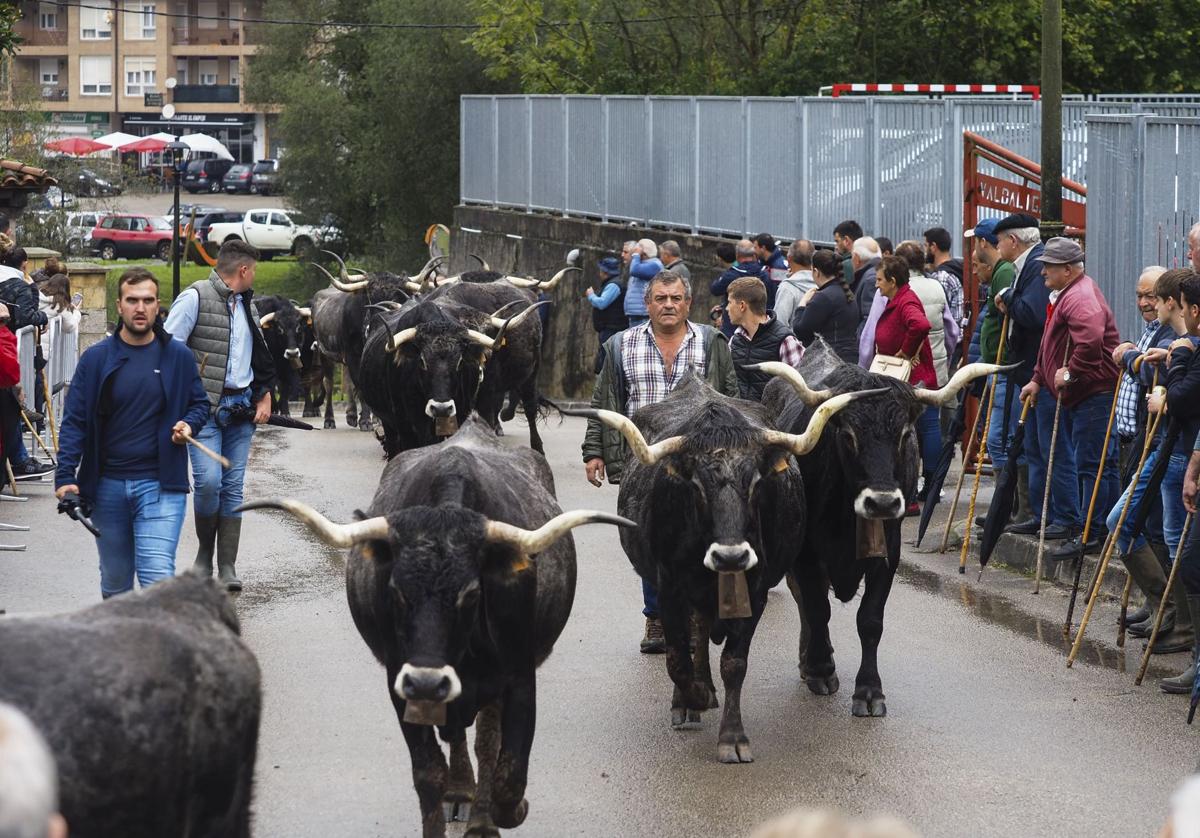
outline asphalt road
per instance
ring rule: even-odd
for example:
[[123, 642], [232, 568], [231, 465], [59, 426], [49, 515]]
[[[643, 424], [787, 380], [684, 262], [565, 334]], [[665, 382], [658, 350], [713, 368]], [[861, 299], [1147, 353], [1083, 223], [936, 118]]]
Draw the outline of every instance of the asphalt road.
[[[640, 590], [612, 528], [595, 526], [574, 531], [580, 561], [579, 588], [571, 621], [539, 677], [539, 729], [533, 753], [524, 836], [741, 836], [766, 818], [798, 806], [835, 808], [849, 814], [889, 813], [904, 819], [926, 836], [1126, 836], [1155, 834], [1174, 788], [1196, 765], [1196, 732], [1184, 725], [1184, 700], [1131, 684], [1141, 644], [1115, 651], [1112, 607], [1098, 609], [1083, 660], [1066, 670], [1060, 630], [1065, 597], [1054, 589], [1032, 598], [1028, 579], [996, 569], [979, 582], [956, 574], [957, 557], [911, 553], [891, 597], [879, 660], [890, 714], [884, 719], [856, 719], [850, 715], [850, 694], [859, 656], [853, 604], [834, 604], [832, 631], [843, 689], [831, 698], [809, 694], [796, 671], [797, 615], [786, 588], [773, 592], [751, 654], [742, 710], [756, 760], [751, 765], [725, 766], [715, 761], [717, 714], [708, 712], [699, 731], [669, 729], [670, 686], [661, 656], [640, 656]], [[244, 532], [239, 572], [247, 586], [238, 603], [245, 639], [261, 661], [265, 698], [256, 783], [256, 836], [419, 836], [419, 820], [407, 754], [387, 694], [384, 674], [353, 629], [343, 593], [343, 554], [315, 543], [296, 523], [275, 514], [251, 513]], [[268, 428], [255, 438], [247, 497], [292, 495], [343, 521], [368, 503], [383, 465], [378, 444], [357, 430], [299, 432]], [[55, 513], [49, 483], [22, 487], [32, 500], [0, 506], [4, 521], [30, 524], [31, 533], [0, 533], [0, 542], [28, 542], [27, 553], [0, 553], [0, 607], [16, 613], [70, 610], [98, 600], [96, 553], [84, 529]], [[543, 431], [563, 508], [615, 509], [616, 488], [594, 489], [583, 480], [578, 454], [582, 422], [568, 419]], [[187, 568], [196, 545], [188, 520], [178, 568]], [[507, 441], [525, 443], [523, 424], [509, 424]], [[1175, 672], [1183, 657], [1155, 663], [1158, 671]]]

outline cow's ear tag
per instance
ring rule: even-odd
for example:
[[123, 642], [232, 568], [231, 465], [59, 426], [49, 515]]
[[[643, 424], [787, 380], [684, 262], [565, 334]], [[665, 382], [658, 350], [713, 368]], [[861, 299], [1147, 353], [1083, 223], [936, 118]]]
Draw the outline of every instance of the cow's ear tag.
[[752, 613], [746, 578], [744, 570], [734, 572], [719, 572], [718, 577], [718, 616], [722, 619], [734, 619], [751, 617]]
[[787, 455], [783, 455], [777, 459], [773, 467], [773, 471], [776, 473], [780, 473], [786, 471], [789, 466], [789, 459]]
[[667, 475], [673, 478], [679, 478], [679, 472], [671, 462], [665, 462], [664, 467]]

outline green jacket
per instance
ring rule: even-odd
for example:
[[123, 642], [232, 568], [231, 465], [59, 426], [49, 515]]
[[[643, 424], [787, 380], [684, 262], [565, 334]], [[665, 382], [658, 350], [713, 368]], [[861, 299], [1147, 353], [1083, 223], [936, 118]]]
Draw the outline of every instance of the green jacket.
[[[616, 333], [604, 343], [605, 361], [596, 381], [591, 407], [625, 414], [627, 395], [621, 350], [623, 333]], [[619, 483], [629, 448], [620, 432], [596, 420], [589, 420], [582, 450], [584, 462], [599, 456], [604, 460], [608, 481], [613, 484]], [[719, 330], [706, 325], [692, 324], [699, 330], [704, 341], [706, 382], [723, 395], [738, 397], [737, 381], [731, 355], [726, 339]]]
[[1011, 285], [1015, 277], [1015, 268], [1014, 263], [999, 259], [994, 266], [984, 315], [980, 329], [980, 360], [989, 363], [1004, 363], [1004, 359], [996, 358], [1003, 322], [1003, 315], [995, 306], [995, 296]]

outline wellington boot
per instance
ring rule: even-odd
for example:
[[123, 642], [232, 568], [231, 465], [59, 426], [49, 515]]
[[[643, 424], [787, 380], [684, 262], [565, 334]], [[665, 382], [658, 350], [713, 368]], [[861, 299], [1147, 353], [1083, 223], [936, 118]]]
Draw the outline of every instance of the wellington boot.
[[1173, 558], [1168, 546], [1163, 543], [1149, 541], [1148, 545], [1157, 558], [1164, 574], [1164, 578], [1169, 574], [1171, 565]]
[[1143, 544], [1142, 547], [1121, 556], [1128, 572], [1145, 597], [1145, 606], [1152, 618], [1158, 609], [1166, 584], [1166, 577], [1156, 555], [1148, 545]]
[[1184, 637], [1190, 635], [1193, 645], [1195, 641], [1195, 628], [1193, 624], [1193, 613], [1190, 607], [1189, 600], [1181, 578], [1178, 573], [1171, 593], [1176, 612], [1174, 631]]
[[199, 548], [193, 566], [193, 571], [206, 577], [211, 577], [213, 572], [214, 547], [217, 533], [218, 516], [205, 516], [197, 514], [195, 518], [195, 528], [199, 543]]
[[[1171, 694], [1191, 694], [1196, 674], [1196, 659], [1200, 637], [1197, 642], [1193, 644], [1191, 665], [1178, 676], [1161, 680], [1159, 686], [1164, 693]], [[1186, 600], [1193, 629], [1200, 624], [1200, 596], [1194, 595], [1187, 595]]]
[[242, 584], [235, 574], [235, 568], [240, 539], [240, 533], [242, 522], [242, 517], [220, 517], [218, 527], [217, 561], [219, 582], [229, 591], [242, 591]]
[[1029, 474], [1027, 465], [1018, 465], [1017, 502], [1014, 508], [1013, 521], [1024, 521], [1035, 516], [1035, 514], [1030, 503], [1029, 484]]

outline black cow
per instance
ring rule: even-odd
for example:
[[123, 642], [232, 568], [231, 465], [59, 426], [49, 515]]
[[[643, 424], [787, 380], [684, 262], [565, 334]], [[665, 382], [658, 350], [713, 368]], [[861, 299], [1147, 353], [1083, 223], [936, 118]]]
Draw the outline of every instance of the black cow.
[[[839, 687], [828, 630], [830, 586], [838, 600], [849, 603], [865, 578], [865, 590], [857, 612], [857, 627], [863, 652], [851, 708], [855, 716], [886, 716], [886, 705], [877, 664], [877, 651], [883, 628], [884, 609], [899, 561], [901, 525], [909, 499], [914, 498], [920, 467], [915, 421], [929, 405], [945, 405], [971, 379], [1002, 369], [990, 364], [971, 364], [958, 371], [946, 386], [936, 391], [920, 389], [842, 361], [822, 339], [807, 349], [798, 371], [776, 361], [751, 367], [781, 376], [766, 387], [763, 400], [779, 427], [797, 429], [809, 423], [815, 404], [831, 396], [884, 387], [887, 397], [855, 402], [833, 419], [830, 433], [825, 434], [810, 455], [800, 460], [801, 473], [811, 490], [807, 496], [807, 517], [823, 524], [807, 534], [789, 583], [801, 613], [800, 670], [809, 690], [820, 695], [833, 694]], [[818, 393], [808, 386], [824, 388]]]
[[[580, 511], [562, 513], [554, 497], [551, 469], [543, 456], [528, 449], [503, 446], [486, 422], [472, 415], [445, 444], [406, 451], [388, 462], [368, 512], [352, 524], [334, 524], [304, 504], [290, 500], [253, 502], [243, 508], [283, 508], [303, 521], [328, 545], [352, 548], [346, 566], [347, 595], [352, 616], [361, 636], [387, 672], [388, 691], [410, 753], [426, 838], [446, 834], [442, 802], [475, 800], [467, 835], [497, 836], [496, 826], [513, 829], [524, 821], [529, 808], [524, 796], [535, 717], [536, 669], [550, 653], [570, 614], [576, 579], [575, 549], [568, 530], [586, 523], [632, 524], [608, 513]], [[479, 760], [479, 783], [476, 789], [464, 733], [478, 716], [475, 751]], [[451, 751], [449, 767], [433, 731], [435, 723]]]
[[[511, 383], [501, 380], [509, 347], [506, 336], [534, 311], [534, 305], [506, 320], [444, 298], [429, 300], [425, 298], [379, 315], [372, 325], [360, 364], [361, 394], [384, 426], [383, 447], [388, 458], [405, 449], [434, 443], [458, 430], [457, 419], [476, 410], [495, 427], [504, 394]], [[531, 435], [532, 448], [541, 450], [535, 427]]]
[[255, 298], [260, 317], [260, 325], [277, 372], [278, 394], [275, 403], [277, 411], [286, 416], [290, 415], [289, 401], [301, 387], [301, 372], [303, 368], [302, 351], [305, 323], [311, 316], [311, 309], [301, 308], [291, 301], [280, 296], [269, 295]]
[[[792, 455], [802, 456], [814, 445], [829, 417], [861, 393], [827, 400], [802, 434], [787, 434], [774, 429], [763, 405], [722, 396], [691, 371], [664, 401], [638, 410], [632, 420], [618, 413], [590, 409], [564, 412], [600, 420], [620, 430], [631, 446], [618, 496], [618, 512], [638, 522], [638, 529], [621, 531], [621, 542], [636, 572], [658, 590], [659, 613], [667, 644], [666, 667], [675, 687], [671, 702], [673, 727], [699, 720], [701, 711], [718, 706], [710, 672], [708, 638], [724, 643], [720, 667], [725, 689], [725, 706], [719, 731], [718, 758], [723, 763], [752, 762], [752, 754], [742, 722], [740, 706], [750, 644], [770, 590], [791, 568], [805, 530], [805, 489]], [[750, 616], [722, 618], [718, 610], [718, 574], [742, 575], [748, 588]], [[690, 620], [695, 619], [694, 661], [689, 652]]]
[[255, 658], [239, 637], [239, 624], [232, 601], [212, 580], [186, 573], [137, 593], [128, 593], [75, 613], [53, 617], [0, 617], [0, 700], [20, 707], [43, 733], [58, 763], [61, 808], [73, 836], [140, 838], [243, 838], [251, 834], [250, 810], [261, 703], [260, 673]]
[[[300, 347], [301, 369], [300, 373], [302, 394], [304, 404], [302, 416], [307, 417], [316, 417], [321, 415], [321, 406], [324, 405], [324, 428], [331, 429], [336, 427], [333, 411], [333, 381], [335, 366], [334, 360], [320, 351], [313, 325], [311, 313], [302, 320], [302, 334]], [[312, 311], [312, 300], [299, 311]]]

